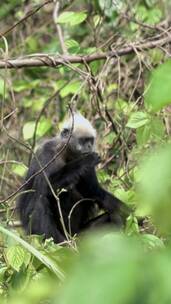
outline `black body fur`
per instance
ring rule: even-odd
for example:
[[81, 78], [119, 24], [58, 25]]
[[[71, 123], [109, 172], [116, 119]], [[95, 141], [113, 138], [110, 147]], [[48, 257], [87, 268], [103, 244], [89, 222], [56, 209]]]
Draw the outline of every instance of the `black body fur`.
[[[73, 235], [91, 226], [96, 226], [95, 222], [87, 224], [94, 214], [95, 206], [98, 206], [108, 212], [97, 221], [97, 226], [102, 222], [113, 222], [118, 226], [122, 225], [120, 213], [121, 202], [111, 194], [103, 189], [99, 184], [96, 176], [95, 167], [100, 161], [98, 155], [94, 152], [80, 155], [68, 157], [70, 154], [66, 147], [64, 152], [44, 170], [55, 192], [65, 187], [66, 191], [62, 191], [59, 195], [60, 204], [65, 225], [69, 233], [69, 221], [68, 217], [71, 212], [70, 224], [72, 236]], [[51, 190], [43, 173], [42, 172], [30, 180], [28, 184], [24, 187], [19, 199], [17, 206], [22, 224], [27, 234], [36, 234], [43, 235], [47, 238], [53, 237], [55, 243], [63, 242], [66, 239], [60, 219], [57, 202]], [[37, 151], [36, 156], [32, 160], [26, 178], [26, 182], [36, 172], [40, 170], [40, 162], [42, 167], [46, 165], [57, 153], [60, 146], [60, 142], [56, 137], [44, 143], [41, 148]], [[39, 161], [39, 165], [36, 159], [36, 157]], [[73, 212], [70, 211], [73, 208]], [[75, 207], [73, 206], [77, 203]]]

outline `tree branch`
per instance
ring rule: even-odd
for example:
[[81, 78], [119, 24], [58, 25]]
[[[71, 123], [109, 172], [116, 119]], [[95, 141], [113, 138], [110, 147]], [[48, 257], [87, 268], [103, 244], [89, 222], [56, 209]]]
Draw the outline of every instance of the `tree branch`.
[[135, 48], [140, 52], [157, 47], [163, 46], [171, 42], [171, 33], [168, 32], [166, 37], [156, 40], [149, 41], [145, 43], [136, 43], [125, 47], [119, 50], [114, 50], [106, 52], [96, 53], [88, 55], [61, 55], [39, 54], [35, 54], [15, 59], [0, 60], [0, 69], [7, 68], [11, 69], [27, 67], [42, 67], [47, 66], [52, 67], [56, 67], [60, 65], [64, 65], [67, 63], [89, 63], [93, 61], [101, 60], [114, 57], [119, 57], [135, 52]]

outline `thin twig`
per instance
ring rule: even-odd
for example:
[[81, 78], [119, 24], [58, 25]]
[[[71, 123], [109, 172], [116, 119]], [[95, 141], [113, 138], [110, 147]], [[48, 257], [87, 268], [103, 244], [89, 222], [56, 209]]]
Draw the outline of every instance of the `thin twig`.
[[65, 45], [64, 39], [63, 37], [62, 30], [60, 26], [57, 22], [59, 10], [60, 6], [59, 1], [56, 1], [56, 2], [53, 12], [53, 19], [55, 24], [59, 39], [62, 51], [62, 53], [66, 55], [67, 53], [68, 55], [67, 49]]
[[25, 21], [30, 17], [34, 15], [36, 13], [43, 7], [48, 4], [53, 2], [53, 0], [50, 0], [46, 1], [42, 4], [38, 6], [35, 10], [32, 10], [26, 14], [27, 15], [22, 18], [17, 22], [5, 31], [1, 33], [0, 34], [1, 37], [6, 35], [10, 32], [21, 23]]

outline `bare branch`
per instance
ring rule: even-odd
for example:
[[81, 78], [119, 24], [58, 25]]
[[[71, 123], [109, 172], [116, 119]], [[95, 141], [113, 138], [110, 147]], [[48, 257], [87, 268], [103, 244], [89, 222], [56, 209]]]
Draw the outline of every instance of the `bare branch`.
[[93, 61], [101, 60], [114, 57], [119, 57], [135, 52], [135, 48], [140, 52], [157, 47], [161, 48], [161, 47], [171, 42], [171, 33], [169, 32], [166, 37], [156, 40], [149, 41], [145, 43], [137, 43], [129, 45], [123, 48], [118, 50], [114, 50], [106, 52], [96, 53], [88, 55], [61, 55], [39, 54], [34, 54], [20, 58], [14, 59], [0, 60], [0, 69], [7, 68], [12, 69], [12, 68], [35, 67], [42, 67], [46, 66], [53, 67], [57, 67], [61, 65], [65, 65], [67, 63], [89, 63]]

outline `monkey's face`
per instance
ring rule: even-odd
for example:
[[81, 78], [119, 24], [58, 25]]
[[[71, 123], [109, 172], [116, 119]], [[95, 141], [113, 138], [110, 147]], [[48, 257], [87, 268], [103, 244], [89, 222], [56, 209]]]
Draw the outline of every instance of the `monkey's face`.
[[89, 153], [94, 152], [95, 148], [95, 139], [92, 137], [75, 137], [74, 139], [76, 150], [77, 152], [82, 153]]
[[[71, 135], [69, 129], [63, 129], [63, 130], [61, 133], [61, 137], [63, 142], [65, 143], [69, 140], [68, 146], [69, 150], [75, 154], [79, 154], [90, 153], [95, 151], [95, 138], [90, 134], [81, 134], [77, 132], [73, 132]], [[70, 136], [70, 140], [69, 138]]]

